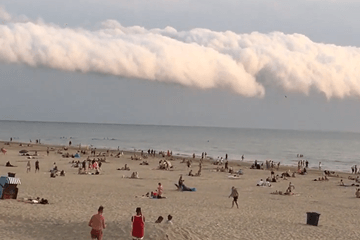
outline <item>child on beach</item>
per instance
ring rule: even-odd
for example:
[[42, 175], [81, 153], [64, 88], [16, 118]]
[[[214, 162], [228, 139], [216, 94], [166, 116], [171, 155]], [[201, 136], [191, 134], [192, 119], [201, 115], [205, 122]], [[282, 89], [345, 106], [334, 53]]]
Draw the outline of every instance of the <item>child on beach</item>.
[[27, 173], [30, 172], [31, 168], [30, 160], [29, 162], [28, 160], [27, 167]]
[[131, 217], [132, 225], [132, 239], [135, 240], [143, 239], [144, 235], [145, 219], [146, 218], [142, 215], [141, 208], [139, 207], [137, 208], [136, 209], [136, 215]]
[[169, 214], [168, 216], [168, 220], [165, 222], [168, 224], [173, 225], [172, 219], [172, 215]]

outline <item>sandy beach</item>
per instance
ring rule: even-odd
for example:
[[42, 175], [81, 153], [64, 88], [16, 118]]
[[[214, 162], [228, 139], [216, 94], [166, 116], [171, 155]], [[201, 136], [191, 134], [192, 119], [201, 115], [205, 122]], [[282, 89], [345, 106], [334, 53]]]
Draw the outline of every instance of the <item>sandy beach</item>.
[[[198, 177], [187, 176], [189, 170], [185, 163], [181, 163], [181, 158], [172, 157], [173, 170], [156, 170], [161, 156], [147, 158], [149, 165], [139, 165], [140, 161], [131, 159], [132, 153], [128, 152], [119, 158], [108, 156], [102, 166], [101, 175], [79, 175], [77, 168], [71, 167], [71, 160], [84, 160], [90, 153], [82, 155], [80, 159], [64, 158], [52, 150], [47, 157], [46, 148], [62, 149], [62, 147], [34, 144], [30, 147], [13, 143], [6, 145], [2, 142], [0, 146], [8, 149], [6, 154], [0, 153], [0, 174], [5, 176], [9, 172], [14, 172], [21, 181], [17, 200], [0, 200], [0, 234], [2, 239], [26, 240], [53, 239], [90, 239], [89, 220], [100, 205], [104, 206], [104, 215], [107, 227], [104, 231], [104, 239], [131, 239], [131, 216], [135, 214], [136, 207], [141, 207], [146, 218], [145, 239], [169, 239], [173, 240], [188, 239], [339, 239], [359, 239], [360, 233], [357, 228], [360, 199], [355, 197], [356, 187], [339, 187], [341, 177], [346, 184], [355, 183], [347, 178], [352, 174], [338, 173], [340, 177], [329, 177], [329, 181], [313, 181], [313, 179], [324, 176], [322, 171], [309, 170], [308, 175], [299, 175], [274, 183], [269, 187], [257, 187], [257, 182], [270, 176], [270, 170], [254, 170], [246, 163], [240, 161], [229, 163], [235, 170], [242, 169], [244, 173], [239, 179], [230, 179], [228, 173], [214, 171], [216, 166], [205, 160], [203, 164], [202, 175]], [[40, 173], [35, 173], [35, 159], [31, 159], [31, 173], [26, 173], [27, 156], [19, 156], [19, 151], [25, 149], [31, 152], [37, 151], [40, 164]], [[156, 189], [158, 182], [163, 183], [165, 199], [152, 199], [141, 196]], [[321, 214], [318, 227], [306, 225], [306, 212], [317, 212]], [[175, 186], [181, 173], [187, 186], [196, 188], [196, 192], [178, 192]], [[229, 196], [232, 185], [236, 187], [239, 193], [239, 209], [230, 207], [232, 200]], [[274, 195], [270, 193], [278, 190], [285, 191], [291, 181], [295, 185], [294, 196]], [[67, 173], [65, 177], [50, 178], [50, 170], [54, 163]], [[48, 205], [25, 203], [22, 198], [45, 198], [49, 201]], [[153, 222], [161, 215], [165, 218], [168, 214], [173, 215], [173, 225], [163, 223], [157, 224]], [[140, 179], [122, 178], [130, 175], [133, 171], [138, 171]], [[193, 173], [198, 171], [198, 159], [192, 163]], [[290, 169], [283, 166], [278, 170], [274, 170], [277, 175]], [[125, 163], [130, 167], [131, 171], [118, 171]], [[79, 148], [73, 147], [66, 151], [73, 155]], [[16, 166], [12, 168], [4, 167], [7, 161]]]

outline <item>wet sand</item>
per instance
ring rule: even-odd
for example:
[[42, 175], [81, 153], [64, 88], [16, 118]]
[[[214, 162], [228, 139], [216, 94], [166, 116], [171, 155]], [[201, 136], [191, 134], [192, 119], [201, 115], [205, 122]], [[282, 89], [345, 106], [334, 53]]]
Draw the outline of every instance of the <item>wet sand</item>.
[[[358, 239], [360, 234], [357, 229], [360, 199], [355, 198], [356, 187], [338, 187], [339, 177], [330, 177], [328, 181], [316, 182], [312, 179], [323, 176], [322, 172], [311, 169], [307, 175], [299, 175], [276, 183], [272, 183], [272, 187], [257, 187], [256, 182], [270, 176], [270, 170], [249, 170], [249, 164], [243, 162], [229, 163], [236, 170], [243, 169], [244, 174], [238, 179], [230, 179], [228, 173], [213, 171], [216, 167], [206, 160], [203, 165], [202, 175], [198, 177], [186, 176], [189, 171], [185, 163], [180, 163], [181, 158], [173, 157], [172, 163], [174, 167], [172, 171], [155, 170], [161, 157], [151, 157], [147, 159], [150, 165], [139, 165], [140, 161], [130, 160], [131, 153], [127, 152], [122, 158], [107, 157], [107, 163], [103, 163], [101, 175], [78, 175], [78, 169], [71, 167], [70, 161], [79, 159], [65, 158], [53, 151], [46, 157], [46, 146], [41, 144], [26, 147], [12, 142], [10, 146], [0, 143], [0, 147], [5, 147], [8, 151], [5, 155], [0, 153], [0, 175], [5, 175], [9, 172], [15, 172], [22, 182], [19, 188], [18, 200], [6, 200], [0, 200], [0, 235], [2, 239], [26, 240], [39, 239], [90, 239], [90, 228], [87, 224], [90, 218], [96, 211], [99, 205], [103, 205], [107, 227], [104, 231], [104, 239], [130, 239], [131, 225], [130, 219], [135, 212], [135, 207], [141, 207], [146, 218], [145, 239], [169, 239], [173, 240], [188, 239]], [[40, 172], [34, 173], [36, 160], [31, 159], [31, 173], [26, 173], [27, 158], [17, 153], [23, 149], [39, 152]], [[156, 189], [158, 182], [163, 183], [165, 199], [135, 198]], [[174, 185], [178, 180], [180, 174], [184, 174], [185, 184], [189, 187], [195, 187], [197, 192], [179, 192]], [[318, 227], [306, 225], [306, 212], [314, 212], [321, 213]], [[231, 208], [232, 199], [228, 198], [232, 186], [238, 187], [239, 196], [239, 209]], [[285, 191], [290, 181], [295, 185], [294, 197], [269, 194], [278, 190]], [[23, 203], [20, 199], [37, 197], [48, 199], [50, 204], [46, 205]], [[53, 167], [55, 161], [59, 169], [67, 172], [65, 177], [50, 178], [49, 170]], [[160, 215], [165, 218], [169, 213], [173, 216], [173, 225], [153, 223]], [[137, 171], [141, 179], [128, 179], [121, 176], [130, 176], [133, 171]], [[350, 174], [339, 173], [345, 183], [350, 184], [354, 182], [347, 179]], [[12, 168], [4, 167], [7, 160], [18, 167]], [[126, 164], [130, 167], [131, 171], [117, 171]], [[198, 164], [195, 160], [192, 165], [193, 172], [197, 172]], [[289, 167], [281, 167], [277, 175], [289, 169]], [[78, 148], [74, 147], [67, 152], [74, 154]], [[88, 156], [83, 154], [79, 160], [83, 160]], [[63, 148], [59, 146], [49, 146], [58, 149]]]

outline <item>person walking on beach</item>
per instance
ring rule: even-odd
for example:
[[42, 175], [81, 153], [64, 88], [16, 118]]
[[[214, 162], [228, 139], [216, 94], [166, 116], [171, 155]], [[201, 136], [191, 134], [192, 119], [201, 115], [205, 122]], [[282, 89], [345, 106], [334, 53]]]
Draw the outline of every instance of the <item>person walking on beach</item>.
[[141, 209], [139, 206], [137, 209], [136, 207], [136, 215], [131, 217], [132, 225], [132, 239], [135, 240], [143, 239], [144, 235], [145, 222], [145, 218], [142, 214]]
[[39, 167], [39, 163], [38, 159], [35, 163], [35, 173], [38, 172], [39, 172], [40, 168]]
[[104, 207], [102, 206], [101, 205], [98, 209], [98, 213], [92, 216], [92, 217], [90, 220], [88, 225], [92, 228], [91, 233], [91, 239], [93, 239], [102, 240], [103, 236], [103, 229], [106, 229], [105, 220], [102, 214], [103, 214], [103, 211]]
[[27, 167], [27, 173], [30, 172], [31, 168], [30, 160], [29, 162], [28, 160]]
[[49, 156], [49, 146], [47, 149], [47, 156]]
[[241, 159], [242, 157], [242, 162], [244, 159], [244, 155], [242, 155]]
[[236, 204], [237, 208], [239, 208], [238, 205], [237, 201], [238, 199], [238, 194], [239, 196], [237, 189], [233, 186], [231, 190], [231, 194], [228, 196], [230, 197], [228, 198], [233, 197], [232, 205], [232, 209], [234, 207], [234, 203]]
[[320, 161], [319, 164], [319, 170], [321, 170], [321, 166], [322, 166]]

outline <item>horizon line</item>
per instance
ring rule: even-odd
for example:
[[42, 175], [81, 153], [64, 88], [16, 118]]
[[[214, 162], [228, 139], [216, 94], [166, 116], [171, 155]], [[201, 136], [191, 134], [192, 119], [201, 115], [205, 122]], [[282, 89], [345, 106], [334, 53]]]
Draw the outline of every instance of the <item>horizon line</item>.
[[332, 130], [310, 129], [290, 129], [286, 128], [282, 129], [276, 128], [268, 128], [258, 127], [260, 128], [252, 127], [236, 127], [232, 126], [228, 127], [220, 126], [210, 126], [188, 125], [182, 125], [160, 124], [142, 124], [120, 123], [112, 123], [90, 122], [82, 122], [54, 121], [32, 120], [4, 120], [0, 119], [0, 122], [20, 122], [41, 123], [55, 123], [76, 124], [94, 124], [115, 125], [122, 125], [143, 126], [153, 126], [174, 127], [190, 127], [211, 128], [215, 128], [234, 129], [238, 129], [259, 130], [270, 130], [289, 131], [293, 131], [312, 132], [310, 131], [317, 132], [324, 132], [345, 133], [360, 133], [360, 132], [355, 131], [337, 130]]

